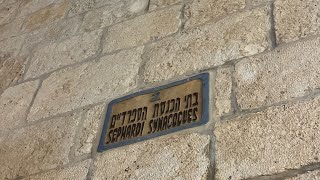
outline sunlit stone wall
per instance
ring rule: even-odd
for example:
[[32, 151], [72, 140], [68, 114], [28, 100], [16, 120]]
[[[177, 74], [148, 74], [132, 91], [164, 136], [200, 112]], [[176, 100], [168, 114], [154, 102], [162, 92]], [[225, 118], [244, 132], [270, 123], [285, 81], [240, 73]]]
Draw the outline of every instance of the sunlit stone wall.
[[[0, 179], [109, 179], [176, 179], [199, 180], [209, 179], [226, 180], [251, 179], [320, 179], [320, 0], [0, 0]], [[209, 122], [205, 125], [102, 152], [96, 152], [108, 103], [115, 98], [189, 77], [204, 71], [210, 74]]]

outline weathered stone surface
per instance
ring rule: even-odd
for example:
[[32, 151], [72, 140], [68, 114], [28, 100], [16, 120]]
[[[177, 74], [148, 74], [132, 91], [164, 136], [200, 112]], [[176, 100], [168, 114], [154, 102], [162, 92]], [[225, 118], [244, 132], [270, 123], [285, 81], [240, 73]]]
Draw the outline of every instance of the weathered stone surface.
[[18, 37], [14, 37], [10, 38], [0, 41], [0, 56], [2, 57], [7, 55], [14, 56], [18, 55], [21, 47], [24, 40], [24, 36], [16, 36]]
[[83, 161], [71, 166], [66, 167], [57, 169], [58, 170], [53, 170], [46, 173], [40, 174], [23, 179], [26, 180], [46, 180], [61, 179], [85, 180], [88, 172], [89, 166], [90, 168], [91, 159], [90, 159]]
[[295, 177], [289, 178], [285, 180], [320, 180], [320, 170], [314, 170], [316, 171], [311, 171], [307, 173], [303, 174], [300, 174]]
[[78, 62], [82, 61], [91, 56], [95, 54], [99, 48], [102, 31], [98, 30], [89, 33], [85, 33], [71, 38], [61, 42], [56, 42], [50, 43], [44, 46], [42, 46], [36, 49], [32, 59], [31, 58], [31, 63], [26, 75], [26, 78], [30, 78], [38, 76], [45, 73], [51, 72], [61, 67]]
[[96, 168], [92, 180], [105, 179], [206, 179], [210, 164], [209, 155], [209, 147], [210, 139], [208, 136], [196, 134], [192, 134], [188, 135], [178, 135], [167, 138], [154, 139], [104, 152], [97, 160], [95, 163]]
[[26, 58], [24, 57], [9, 57], [11, 56], [7, 54], [7, 55], [0, 56], [0, 91], [3, 90], [10, 85], [12, 85], [16, 83], [20, 80], [25, 68], [25, 63]]
[[23, 21], [23, 19], [19, 18], [15, 20], [14, 20], [7, 24], [5, 24], [0, 26], [0, 40], [1, 40], [12, 37], [17, 36], [19, 34]]
[[41, 118], [65, 112], [87, 105], [103, 101], [114, 97], [126, 93], [136, 87], [136, 81], [141, 61], [141, 56], [143, 48], [139, 47], [140, 48], [120, 52], [115, 54], [102, 57], [98, 62], [90, 62], [76, 67], [72, 67], [53, 73], [43, 82], [41, 87], [35, 100], [28, 117], [28, 121], [34, 121]]
[[103, 123], [100, 122], [103, 122], [102, 118], [104, 111], [105, 104], [97, 106], [96, 106], [86, 111], [84, 115], [84, 121], [80, 131], [78, 132], [80, 133], [79, 138], [77, 141], [77, 145], [75, 155], [77, 156], [90, 153], [91, 151], [92, 146], [95, 139], [97, 137], [99, 138], [97, 134], [99, 125]]
[[15, 17], [19, 6], [16, 4], [9, 4], [11, 5], [0, 6], [0, 25], [8, 23], [12, 21]]
[[320, 144], [320, 118], [319, 114], [320, 97], [302, 102], [296, 102], [289, 104], [275, 107], [271, 107], [261, 112], [244, 115], [217, 125], [214, 131], [216, 138], [216, 179], [243, 179], [260, 175], [272, 174], [284, 171], [287, 169], [297, 169], [304, 165], [316, 162], [319, 162], [320, 152], [319, 154]]
[[95, 9], [100, 7], [109, 5], [113, 4], [117, 2], [120, 3], [121, 0], [107, 0], [109, 1], [103, 0], [74, 0], [71, 7], [70, 8], [68, 16], [70, 17], [75, 15], [83, 13], [90, 10]]
[[201, 24], [209, 20], [218, 18], [219, 17], [224, 16], [231, 13], [245, 8], [245, 0], [213, 0], [215, 1], [209, 0], [193, 0], [191, 4], [187, 4], [186, 7], [185, 12], [185, 16], [187, 19], [185, 26], [187, 27], [191, 27], [196, 25]]
[[155, 82], [170, 78], [176, 75], [180, 75], [185, 73], [194, 71], [223, 64], [228, 61], [243, 57], [253, 55], [270, 48], [270, 43], [268, 37], [268, 33], [270, 25], [267, 13], [269, 8], [259, 8], [252, 11], [239, 14], [225, 18], [216, 23], [209, 23], [201, 27], [189, 30], [174, 37], [166, 38], [156, 43], [151, 44], [149, 54], [148, 53], [149, 60], [146, 64], [146, 70], [144, 74], [146, 82]]
[[29, 82], [18, 85], [7, 89], [1, 94], [0, 99], [0, 130], [7, 130], [13, 128], [17, 126], [22, 125], [26, 122], [27, 111], [29, 107], [35, 92], [38, 86], [38, 81], [32, 81], [34, 82]]
[[2, 144], [6, 138], [8, 133], [6, 133], [2, 131], [0, 131], [0, 144]]
[[180, 7], [179, 5], [160, 11], [156, 11], [142, 15], [130, 20], [117, 24], [113, 26], [109, 29], [105, 40], [104, 47], [104, 52], [111, 52], [119, 49], [131, 47], [141, 45], [149, 41], [157, 39], [169, 35], [178, 31], [179, 26], [180, 22], [179, 18], [180, 12]]
[[20, 2], [19, 12], [18, 10], [18, 16], [25, 16], [35, 12], [49, 5], [55, 3], [57, 4], [64, 0], [23, 0], [18, 2]]
[[275, 13], [275, 26], [277, 38], [277, 43], [283, 43], [293, 41], [298, 39], [304, 37], [320, 33], [320, 8], [318, 0], [276, 0], [274, 4], [275, 8], [274, 15]]
[[124, 0], [119, 2], [118, 0], [112, 0], [113, 4], [91, 11], [90, 11], [86, 14], [84, 18], [83, 25], [85, 30], [92, 30], [112, 25], [112, 24], [120, 22], [129, 18], [131, 18], [138, 14], [140, 14], [146, 11], [148, 6], [148, 0]]
[[236, 71], [235, 73], [237, 88], [236, 94], [238, 103], [242, 109], [249, 109], [272, 104], [278, 102], [291, 99], [309, 94], [312, 91], [320, 88], [319, 75], [320, 74], [319, 59], [320, 53], [318, 49], [320, 45], [320, 38], [294, 44], [288, 47], [279, 48], [269, 53], [242, 60], [236, 64]]
[[[45, 28], [45, 38], [50, 41], [54, 41], [58, 40], [65, 39], [69, 38], [73, 36], [77, 33], [83, 32], [82, 28], [81, 30], [81, 17], [77, 16], [74, 16], [76, 17], [66, 19], [55, 24], [52, 24]], [[95, 37], [95, 35], [92, 35], [92, 37]], [[95, 31], [98, 32], [100, 31]]]
[[53, 4], [49, 6], [34, 13], [27, 18], [23, 29], [28, 32], [38, 28], [46, 24], [51, 23], [55, 21], [61, 20], [65, 15], [68, 9], [70, 4], [70, 0], [63, 0], [61, 3], [57, 4]]
[[2, 5], [7, 6], [5, 5], [9, 5], [22, 1], [20, 0], [0, 0], [0, 3], [4, 3], [0, 5]]
[[57, 118], [34, 125], [13, 131], [8, 136], [2, 143], [1, 141], [0, 150], [1, 154], [0, 159], [0, 179], [14, 179], [20, 176], [25, 176], [64, 165], [69, 162], [68, 156], [72, 142], [79, 119], [78, 115], [74, 115], [70, 116]]
[[176, 4], [182, 1], [180, 0], [150, 0], [149, 10], [155, 10], [161, 8], [163, 8], [170, 5]]
[[231, 108], [231, 95], [232, 83], [231, 70], [232, 69], [228, 68], [217, 69], [217, 75], [216, 75], [214, 91], [215, 105], [216, 114], [217, 116], [221, 116], [230, 112]]
[[0, 0], [0, 3], [3, 3], [1, 5], [5, 6], [13, 4], [18, 3], [17, 5], [19, 6], [19, 2], [21, 2], [21, 0]]
[[65, 20], [50, 24], [44, 28], [38, 29], [28, 33], [25, 38], [25, 41], [21, 51], [21, 54], [27, 54], [39, 43], [45, 41], [55, 41], [70, 38], [78, 33], [79, 33], [83, 32], [81, 28], [80, 28], [82, 21], [80, 17], [78, 16], [74, 16], [76, 17], [65, 19]]
[[273, 0], [251, 0], [250, 4], [251, 2], [251, 6], [258, 6], [264, 4], [266, 4], [272, 1]]

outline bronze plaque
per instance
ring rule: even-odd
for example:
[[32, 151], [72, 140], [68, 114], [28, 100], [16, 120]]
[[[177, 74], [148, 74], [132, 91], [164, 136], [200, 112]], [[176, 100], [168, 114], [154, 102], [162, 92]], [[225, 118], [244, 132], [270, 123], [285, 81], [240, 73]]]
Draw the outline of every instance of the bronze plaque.
[[163, 86], [140, 92], [121, 98], [115, 100], [109, 103], [105, 122], [98, 149], [100, 151], [113, 148], [162, 135], [203, 124], [207, 122], [208, 118], [208, 74], [206, 73]]

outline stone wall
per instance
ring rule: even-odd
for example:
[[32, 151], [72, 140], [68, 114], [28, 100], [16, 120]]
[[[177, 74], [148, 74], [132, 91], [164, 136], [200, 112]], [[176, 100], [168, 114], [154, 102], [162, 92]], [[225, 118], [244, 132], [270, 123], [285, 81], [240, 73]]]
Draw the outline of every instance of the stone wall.
[[[320, 0], [314, 0], [37, 0], [0, 0], [0, 179], [191, 179], [215, 179], [219, 180], [250, 179], [320, 179]], [[97, 148], [102, 128], [107, 103], [118, 97], [188, 77], [201, 72], [210, 72], [210, 120], [206, 125], [182, 131], [145, 141], [98, 153]]]

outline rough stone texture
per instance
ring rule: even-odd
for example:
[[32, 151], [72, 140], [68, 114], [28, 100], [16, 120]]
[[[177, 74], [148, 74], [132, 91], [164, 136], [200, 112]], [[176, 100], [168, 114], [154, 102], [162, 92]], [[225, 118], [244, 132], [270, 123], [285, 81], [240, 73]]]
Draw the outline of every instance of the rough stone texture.
[[1, 5], [5, 6], [8, 5], [13, 4], [18, 2], [20, 0], [0, 0], [0, 3], [3, 3]]
[[20, 80], [21, 80], [21, 77], [24, 71], [25, 65], [26, 61], [25, 63], [26, 58], [24, 57], [10, 57], [10, 55], [4, 55], [1, 57], [0, 55], [0, 91], [3, 90], [10, 85], [14, 85], [15, 84]]
[[208, 155], [210, 139], [208, 136], [196, 134], [192, 134], [190, 135], [178, 135], [167, 138], [154, 139], [112, 150], [107, 151], [100, 156], [95, 163], [96, 169], [93, 175], [93, 180], [104, 179], [182, 179], [206, 179], [210, 163]]
[[45, 27], [31, 32], [26, 35], [24, 44], [21, 51], [21, 54], [27, 54], [39, 43], [45, 41], [51, 41], [51, 42], [64, 39], [70, 38], [78, 33], [83, 32], [81, 26], [81, 20], [79, 16], [74, 16], [76, 17], [65, 19], [67, 20], [60, 21], [56, 23], [49, 24], [49, 25]]
[[38, 119], [73, 110], [80, 107], [113, 98], [116, 96], [125, 94], [136, 87], [136, 81], [141, 61], [141, 56], [143, 48], [139, 47], [140, 48], [120, 52], [115, 54], [102, 57], [98, 62], [90, 62], [82, 65], [61, 70], [50, 75], [42, 84], [28, 118], [29, 121], [34, 121]]
[[320, 118], [319, 114], [320, 98], [318, 97], [308, 101], [289, 104], [276, 107], [272, 107], [260, 112], [241, 116], [232, 120], [221, 123], [216, 126], [214, 131], [216, 138], [216, 179], [240, 179], [262, 175], [272, 174], [284, 171], [288, 169], [297, 169], [304, 165], [316, 162], [319, 162], [320, 152], [319, 153], [320, 139]]
[[30, 78], [38, 76], [42, 74], [50, 72], [64, 66], [85, 60], [87, 58], [95, 54], [99, 48], [102, 31], [98, 30], [89, 33], [85, 33], [71, 38], [61, 42], [51, 43], [44, 46], [39, 47], [35, 52], [31, 61], [31, 63], [26, 75], [26, 78]]
[[97, 134], [99, 126], [103, 122], [102, 118], [104, 111], [105, 106], [104, 104], [102, 105], [96, 106], [86, 111], [84, 115], [84, 121], [82, 126], [79, 132], [80, 133], [79, 138], [77, 141], [77, 146], [75, 154], [77, 156], [90, 153], [95, 138], [99, 138]]
[[9, 4], [11, 5], [1, 6], [0, 7], [0, 25], [8, 23], [12, 21], [15, 17], [19, 6], [18, 6], [15, 4]]
[[245, 0], [197, 0], [193, 0], [191, 4], [187, 4], [186, 7], [185, 12], [185, 16], [187, 20], [185, 26], [187, 27], [191, 27], [196, 25], [201, 24], [209, 20], [218, 18], [219, 17], [224, 16], [231, 13], [245, 8]]
[[8, 55], [10, 56], [14, 56], [18, 55], [21, 47], [24, 40], [24, 36], [16, 36], [18, 37], [14, 37], [10, 38], [0, 41], [0, 56], [3, 57]]
[[12, 37], [17, 36], [20, 31], [22, 24], [24, 19], [19, 18], [15, 20], [10, 22], [10, 23], [3, 25], [0, 26], [0, 40], [1, 40]]
[[209, 23], [201, 27], [189, 30], [174, 37], [165, 38], [159, 42], [151, 44], [148, 56], [149, 60], [146, 64], [146, 70], [144, 74], [146, 82], [155, 82], [171, 78], [176, 75], [180, 75], [185, 73], [223, 64], [227, 61], [259, 53], [269, 48], [270, 44], [268, 37], [268, 33], [270, 25], [267, 13], [269, 9], [265, 8], [259, 8], [252, 11], [243, 13], [228, 17], [216, 23]]
[[115, 3], [120, 3], [121, 0], [107, 0], [109, 1], [103, 0], [74, 0], [70, 9], [69, 12], [68, 16], [70, 17], [75, 15], [80, 14], [93, 9], [99, 8], [99, 7], [111, 5]]
[[24, 25], [24, 31], [31, 31], [40, 27], [46, 24], [51, 23], [55, 21], [61, 20], [65, 16], [66, 12], [68, 9], [70, 4], [70, 0], [64, 0], [59, 4], [53, 4], [49, 6], [34, 13], [28, 17]]
[[49, 5], [55, 3], [57, 4], [64, 0], [21, 0], [23, 1], [18, 0], [16, 1], [19, 1], [20, 6], [19, 7], [18, 16], [25, 16], [35, 12]]
[[268, 3], [274, 0], [251, 0], [250, 4], [251, 2], [251, 6], [257, 6]]
[[152, 10], [150, 11], [166, 7], [167, 6], [179, 3], [180, 2], [182, 1], [180, 0], [150, 0], [149, 10]]
[[135, 46], [141, 45], [149, 41], [157, 39], [169, 35], [178, 31], [179, 26], [180, 22], [179, 18], [181, 6], [175, 6], [168, 9], [156, 11], [139, 16], [135, 18], [115, 25], [110, 28], [105, 39], [104, 48], [104, 52], [109, 52], [124, 48], [127, 48]]
[[18, 85], [7, 89], [1, 94], [0, 99], [0, 130], [7, 130], [15, 127], [21, 125], [19, 126], [23, 125], [26, 119], [28, 107], [29, 107], [35, 92], [38, 86], [38, 81], [32, 81], [34, 82], [29, 82]]
[[0, 144], [2, 144], [7, 137], [7, 135], [8, 133], [3, 132], [5, 131], [0, 131]]
[[[45, 28], [42, 29], [45, 31], [45, 38], [50, 41], [54, 41], [63, 39], [70, 38], [76, 34], [77, 33], [83, 32], [83, 30], [81, 28], [81, 17], [77, 16], [74, 16], [76, 17], [66, 19], [55, 24], [51, 24]], [[94, 37], [94, 32], [92, 37]], [[95, 31], [98, 32], [100, 31]]]
[[287, 180], [320, 180], [320, 170], [314, 170], [316, 171], [312, 171], [304, 174], [300, 174], [295, 177], [286, 179]]
[[215, 106], [216, 114], [217, 116], [221, 116], [230, 112], [231, 108], [231, 94], [232, 84], [231, 69], [229, 68], [221, 68], [223, 69], [218, 69], [217, 72], [215, 83], [214, 95], [215, 101]]
[[311, 36], [309, 35], [319, 34], [320, 30], [320, 6], [318, 0], [276, 0], [274, 4], [275, 8], [275, 26], [277, 38], [277, 43], [283, 43], [293, 41], [298, 39], [302, 37]]
[[0, 157], [0, 179], [13, 179], [21, 176], [25, 176], [46, 170], [54, 168], [58, 166], [64, 165], [69, 162], [68, 155], [72, 145], [72, 141], [79, 118], [80, 117], [76, 115], [58, 118], [57, 118], [34, 125], [13, 131], [8, 135], [7, 139], [1, 142], [0, 149], [1, 156]]
[[319, 76], [320, 74], [319, 59], [320, 53], [318, 49], [320, 45], [320, 37], [312, 40], [297, 43], [287, 47], [277, 49], [269, 53], [242, 60], [236, 64], [236, 72], [235, 74], [237, 87], [237, 97], [238, 103], [242, 109], [249, 109], [272, 104], [278, 102], [291, 99], [309, 94], [312, 91], [320, 88]]
[[[0, 179], [180, 179], [237, 179], [254, 177], [263, 178], [282, 176], [288, 177], [320, 164], [320, 94], [320, 66], [319, 1], [315, 0], [216, 0], [0, 0]], [[105, 114], [106, 102], [147, 87], [159, 85], [168, 80], [174, 81], [179, 77], [186, 76], [210, 70], [211, 82], [210, 96], [213, 119], [207, 125], [98, 153], [96, 149]], [[319, 169], [309, 173], [301, 174], [291, 179], [319, 179]], [[279, 47], [274, 48], [274, 29]]]
[[49, 172], [33, 176], [23, 179], [24, 180], [48, 180], [61, 179], [68, 180], [66, 179], [79, 180], [85, 180], [88, 172], [89, 166], [90, 168], [91, 159], [89, 159], [78, 163], [74, 165], [63, 168], [60, 168], [56, 170], [49, 171]]
[[84, 18], [83, 25], [85, 30], [92, 30], [112, 25], [112, 24], [120, 22], [129, 18], [131, 18], [146, 11], [148, 6], [148, 0], [124, 0], [119, 2], [118, 0], [112, 0], [113, 4], [91, 11], [90, 11], [86, 14]]

